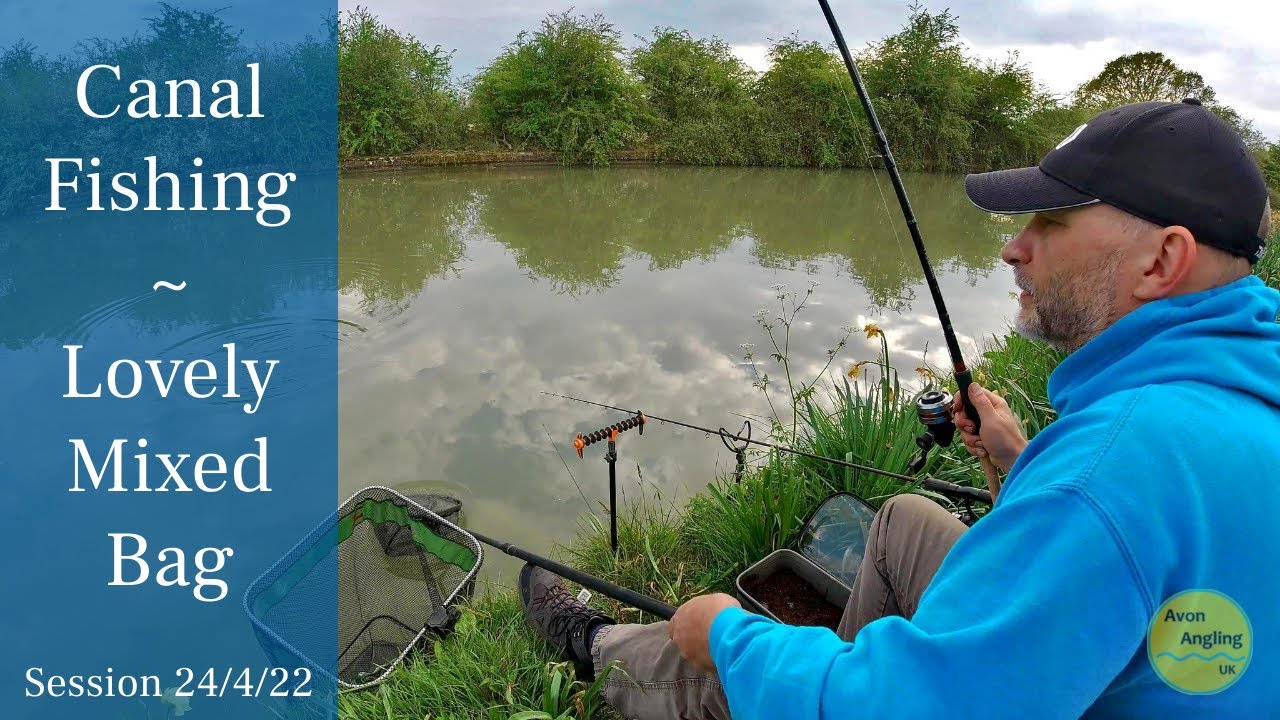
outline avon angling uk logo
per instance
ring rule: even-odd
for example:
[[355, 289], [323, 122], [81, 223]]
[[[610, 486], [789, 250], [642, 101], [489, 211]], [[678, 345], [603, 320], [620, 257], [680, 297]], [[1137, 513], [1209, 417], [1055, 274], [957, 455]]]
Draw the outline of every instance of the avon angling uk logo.
[[1153, 618], [1148, 631], [1148, 657], [1155, 671], [1164, 682], [1179, 692], [1194, 695], [1207, 695], [1219, 693], [1234, 684], [1246, 670], [1252, 657], [1252, 631], [1247, 617], [1240, 606], [1228, 596], [1214, 590], [1187, 590], [1172, 596], [1161, 605]]

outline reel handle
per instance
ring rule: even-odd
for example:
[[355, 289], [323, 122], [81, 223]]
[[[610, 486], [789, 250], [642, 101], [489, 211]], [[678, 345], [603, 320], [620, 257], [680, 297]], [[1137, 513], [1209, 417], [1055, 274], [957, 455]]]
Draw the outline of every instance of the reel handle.
[[[981, 418], [973, 404], [969, 394], [969, 389], [972, 384], [971, 372], [967, 369], [961, 372], [956, 373], [957, 386], [966, 416], [974, 422], [974, 433], [979, 432], [981, 427]], [[993, 502], [998, 494], [1002, 481], [998, 471], [989, 457], [982, 457], [981, 462], [984, 473]]]
[[972, 376], [970, 371], [966, 369], [955, 374], [959, 394], [966, 416], [973, 421], [975, 428], [975, 433], [979, 431], [981, 427], [981, 419], [969, 395], [969, 389], [972, 384]]

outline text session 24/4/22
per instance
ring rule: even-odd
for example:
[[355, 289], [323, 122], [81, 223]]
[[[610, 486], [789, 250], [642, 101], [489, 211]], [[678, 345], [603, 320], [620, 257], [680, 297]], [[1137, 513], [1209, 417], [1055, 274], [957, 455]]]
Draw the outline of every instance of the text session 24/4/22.
[[32, 667], [27, 670], [25, 695], [29, 698], [129, 698], [163, 697], [169, 694], [175, 697], [220, 697], [236, 695], [247, 697], [309, 697], [313, 694], [311, 670], [305, 668], [241, 668], [209, 669], [176, 668], [173, 683], [164, 683], [158, 675], [141, 676], [118, 674], [109, 666], [103, 674], [82, 674], [64, 675], [47, 673], [44, 668]]

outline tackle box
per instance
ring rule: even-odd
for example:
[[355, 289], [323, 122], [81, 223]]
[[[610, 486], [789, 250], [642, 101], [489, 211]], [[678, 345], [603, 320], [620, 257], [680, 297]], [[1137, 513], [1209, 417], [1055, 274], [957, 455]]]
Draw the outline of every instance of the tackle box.
[[749, 592], [746, 587], [765, 580], [783, 570], [791, 570], [811, 589], [814, 599], [820, 598], [839, 612], [843, 610], [850, 596], [850, 589], [809, 559], [792, 550], [779, 549], [753, 565], [738, 576], [737, 583], [738, 598], [745, 608], [760, 615], [765, 615], [780, 622], [786, 621]]
[[746, 588], [785, 570], [791, 571], [809, 588], [811, 600], [820, 600], [842, 612], [848, 601], [852, 586], [865, 551], [866, 541], [876, 509], [855, 494], [841, 491], [829, 497], [806, 520], [794, 549], [779, 549], [747, 568], [736, 579], [737, 594], [744, 607], [751, 611], [784, 622]]

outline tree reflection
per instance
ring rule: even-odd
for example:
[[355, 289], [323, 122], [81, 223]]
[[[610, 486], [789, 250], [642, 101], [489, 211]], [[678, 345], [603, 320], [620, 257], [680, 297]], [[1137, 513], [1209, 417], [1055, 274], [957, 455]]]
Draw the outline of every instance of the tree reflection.
[[340, 291], [359, 293], [364, 312], [386, 309], [393, 313], [403, 309], [409, 300], [421, 292], [429, 279], [457, 272], [466, 250], [466, 226], [476, 188], [463, 177], [448, 174], [349, 176], [341, 181], [338, 220], [340, 247], [338, 277]]
[[[400, 175], [347, 177], [343, 182], [340, 221], [342, 243], [341, 280], [343, 289], [359, 289], [366, 304], [397, 303], [421, 291], [428, 279], [459, 269], [468, 236], [492, 238], [511, 252], [518, 266], [556, 291], [576, 295], [602, 291], [618, 283], [630, 255], [646, 259], [650, 270], [676, 269], [692, 261], [710, 261], [744, 238], [759, 265], [776, 268], [816, 268], [819, 260], [831, 261], [866, 288], [875, 305], [896, 310], [908, 305], [924, 277], [888, 178], [883, 172], [634, 166], [605, 169], [526, 166], [509, 168], [446, 170]], [[967, 273], [970, 284], [996, 266], [1002, 237], [1013, 229], [970, 206], [958, 176], [911, 174], [905, 179], [934, 266]]]

